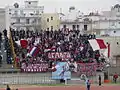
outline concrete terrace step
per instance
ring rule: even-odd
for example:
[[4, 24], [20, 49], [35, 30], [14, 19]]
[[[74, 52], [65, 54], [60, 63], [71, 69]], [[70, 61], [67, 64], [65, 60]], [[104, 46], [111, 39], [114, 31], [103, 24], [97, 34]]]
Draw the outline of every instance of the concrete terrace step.
[[67, 81], [67, 84], [74, 84], [72, 85], [77, 84], [84, 84], [85, 83], [84, 80], [82, 80], [78, 78], [74, 78], [72, 79]]
[[0, 68], [1, 69], [12, 69], [12, 65], [10, 64], [11, 65], [7, 64], [2, 64]]

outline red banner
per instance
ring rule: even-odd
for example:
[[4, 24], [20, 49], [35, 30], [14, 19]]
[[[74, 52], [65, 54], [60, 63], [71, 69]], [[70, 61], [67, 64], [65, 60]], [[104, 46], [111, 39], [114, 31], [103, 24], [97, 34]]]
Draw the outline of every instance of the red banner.
[[47, 72], [48, 70], [48, 63], [44, 63], [34, 64], [30, 64], [26, 65], [26, 63], [22, 63], [22, 64], [21, 68], [22, 72]]
[[67, 59], [71, 58], [71, 56], [69, 52], [51, 52], [53, 53], [48, 53], [48, 58], [51, 59]]
[[89, 63], [85, 63], [87, 64], [78, 64], [77, 67], [77, 73], [80, 75], [84, 74], [88, 76], [94, 76], [96, 74], [96, 70], [101, 70], [103, 68], [103, 64]]

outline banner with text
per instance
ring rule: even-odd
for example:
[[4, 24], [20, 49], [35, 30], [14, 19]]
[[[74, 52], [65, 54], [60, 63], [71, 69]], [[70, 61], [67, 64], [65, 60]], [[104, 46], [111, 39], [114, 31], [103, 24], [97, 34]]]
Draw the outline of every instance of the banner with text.
[[70, 53], [68, 52], [50, 52], [52, 53], [48, 53], [48, 58], [51, 59], [70, 59], [71, 57]]

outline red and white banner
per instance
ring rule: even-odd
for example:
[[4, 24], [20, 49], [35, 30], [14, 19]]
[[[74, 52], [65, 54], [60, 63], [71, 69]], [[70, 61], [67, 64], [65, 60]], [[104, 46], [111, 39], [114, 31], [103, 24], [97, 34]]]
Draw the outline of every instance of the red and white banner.
[[91, 39], [93, 40], [89, 40], [89, 42], [93, 50], [93, 51], [102, 49], [106, 49], [107, 47], [102, 39]]
[[56, 58], [63, 59], [67, 59], [71, 58], [71, 56], [69, 52], [51, 52], [53, 53], [48, 53], [48, 58], [51, 59], [58, 59]]

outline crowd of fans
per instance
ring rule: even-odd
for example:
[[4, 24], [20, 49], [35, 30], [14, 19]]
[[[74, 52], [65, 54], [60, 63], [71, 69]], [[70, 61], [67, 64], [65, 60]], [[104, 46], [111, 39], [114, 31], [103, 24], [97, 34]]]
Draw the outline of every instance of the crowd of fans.
[[[3, 58], [3, 54], [5, 54], [2, 52], [6, 52], [6, 60], [7, 64], [12, 64], [12, 60], [13, 62], [12, 58], [11, 47], [10, 40], [8, 38], [7, 34], [7, 30], [5, 30], [7, 29], [3, 30], [3, 32], [0, 32], [0, 53], [1, 51], [0, 60], [0, 66], [1, 66]], [[2, 46], [3, 43], [3, 48]]]
[[[17, 56], [16, 62], [19, 67], [23, 67], [25, 66], [21, 64], [24, 62], [26, 63], [26, 65], [34, 66], [35, 65], [37, 66], [34, 67], [40, 66], [35, 64], [43, 62], [47, 63], [46, 65], [46, 69], [47, 67], [51, 67], [51, 63], [49, 65], [49, 62], [52, 62], [53, 61], [48, 58], [48, 53], [53, 52], [69, 52], [71, 57], [69, 60], [74, 62], [75, 61], [79, 63], [90, 63], [95, 62], [99, 63], [100, 62], [99, 58], [100, 56], [99, 51], [93, 51], [92, 48], [89, 43], [88, 40], [92, 39], [96, 39], [96, 36], [94, 35], [88, 34], [90, 35], [83, 34], [85, 35], [81, 35], [81, 32], [78, 30], [70, 30], [66, 29], [55, 31], [44, 31], [42, 30], [38, 32], [32, 31], [27, 30], [27, 31], [22, 30], [18, 31], [11, 29], [11, 35], [14, 42], [15, 52]], [[39, 51], [36, 56], [30, 57], [28, 57], [27, 53], [29, 52], [30, 48], [35, 47], [33, 46], [37, 46], [39, 49]], [[28, 44], [26, 48], [24, 48], [19, 45], [18, 45], [17, 41], [21, 40], [22, 39], [27, 40], [28, 42]], [[55, 60], [57, 61], [61, 61], [64, 59], [60, 58], [59, 58]], [[46, 51], [44, 51], [47, 49], [51, 49], [52, 50]], [[52, 47], [53, 48], [55, 49], [53, 51]], [[36, 43], [37, 41], [37, 45]], [[68, 60], [67, 58], [66, 60]]]

